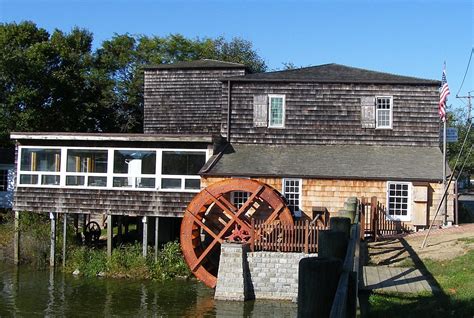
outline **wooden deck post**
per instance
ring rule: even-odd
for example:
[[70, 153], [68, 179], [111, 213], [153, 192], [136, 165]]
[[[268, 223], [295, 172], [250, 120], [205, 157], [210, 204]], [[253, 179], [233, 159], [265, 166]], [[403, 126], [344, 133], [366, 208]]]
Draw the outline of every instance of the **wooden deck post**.
[[155, 218], [155, 234], [154, 232], [155, 244], [154, 249], [155, 255], [154, 254], [155, 263], [158, 259], [158, 253], [159, 241], [158, 243], [159, 237], [159, 218], [157, 215]]
[[108, 214], [107, 217], [107, 256], [109, 259], [112, 255], [112, 245], [113, 227], [113, 218], [111, 214]]
[[119, 243], [121, 243], [123, 240], [122, 234], [123, 230], [123, 223], [122, 225], [123, 216], [118, 216], [118, 227], [117, 238]]
[[253, 218], [251, 218], [251, 224], [250, 241], [250, 248], [251, 252], [254, 252], [255, 250], [255, 219]]
[[129, 230], [129, 217], [127, 214], [125, 217], [124, 231], [125, 236], [128, 236]]
[[14, 264], [17, 265], [19, 264], [19, 260], [20, 240], [20, 236], [19, 219], [20, 215], [18, 211], [15, 211], [14, 224], [14, 254], [13, 256], [14, 260]]
[[50, 267], [54, 267], [55, 265], [55, 255], [56, 235], [56, 217], [55, 213], [51, 212], [49, 214], [51, 224], [50, 243]]
[[304, 236], [304, 253], [308, 254], [309, 252], [309, 247], [308, 243], [309, 237], [309, 221], [307, 220], [305, 220]]
[[63, 213], [63, 235], [62, 254], [62, 265], [64, 269], [66, 265], [66, 249], [67, 231], [67, 214], [65, 213]]
[[148, 235], [147, 217], [148, 216], [144, 216], [142, 219], [143, 228], [143, 232], [142, 251], [142, 256], [145, 257], [147, 256]]
[[376, 241], [377, 237], [377, 228], [376, 230], [377, 222], [377, 197], [373, 196], [372, 198], [371, 196], [371, 201], [370, 206], [371, 210], [370, 215], [370, 226], [374, 236], [374, 240]]

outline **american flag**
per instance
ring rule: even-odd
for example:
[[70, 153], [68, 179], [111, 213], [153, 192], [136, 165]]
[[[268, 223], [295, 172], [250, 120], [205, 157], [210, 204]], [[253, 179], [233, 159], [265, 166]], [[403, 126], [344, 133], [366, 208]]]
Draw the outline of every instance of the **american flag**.
[[449, 87], [447, 83], [445, 66], [443, 69], [441, 86], [440, 90], [440, 94], [439, 107], [438, 111], [440, 118], [443, 122], [446, 120], [446, 107], [447, 97], [450, 93]]

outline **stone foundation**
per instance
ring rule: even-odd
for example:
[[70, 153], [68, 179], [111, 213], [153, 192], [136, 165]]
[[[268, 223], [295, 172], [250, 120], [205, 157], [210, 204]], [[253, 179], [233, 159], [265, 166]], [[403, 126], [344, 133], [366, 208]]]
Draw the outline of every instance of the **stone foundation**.
[[307, 257], [314, 257], [318, 254], [291, 253], [273, 252], [248, 252], [248, 245], [232, 243], [225, 243], [221, 245], [221, 252], [217, 284], [215, 294], [215, 299], [226, 300], [271, 299], [287, 300], [296, 301], [298, 292], [298, 266], [301, 259]]

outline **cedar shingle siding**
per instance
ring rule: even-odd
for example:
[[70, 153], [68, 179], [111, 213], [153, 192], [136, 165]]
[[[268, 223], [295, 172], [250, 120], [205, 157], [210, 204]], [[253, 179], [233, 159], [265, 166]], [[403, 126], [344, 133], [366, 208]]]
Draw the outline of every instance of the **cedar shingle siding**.
[[144, 133], [175, 133], [210, 134], [219, 134], [221, 126], [221, 107], [226, 101], [222, 99], [222, 82], [218, 79], [226, 77], [244, 75], [245, 69], [242, 65], [241, 68], [224, 69], [220, 68], [202, 69], [145, 69], [145, 78], [144, 117]]
[[14, 206], [15, 211], [49, 212], [72, 213], [86, 213], [97, 214], [108, 213], [116, 215], [126, 215], [135, 216], [156, 215], [168, 217], [182, 217], [187, 206], [196, 193], [185, 193], [137, 191], [117, 190], [80, 189], [66, 188], [48, 188], [26, 187], [17, 187], [15, 191]]
[[[246, 82], [233, 82], [232, 87], [232, 104], [231, 143], [292, 144], [355, 144], [397, 146], [437, 146], [439, 141], [439, 129], [437, 107], [438, 85], [348, 84], [331, 83], [327, 84], [316, 83]], [[254, 97], [265, 94], [286, 94], [286, 108], [285, 129], [276, 129], [254, 126]], [[393, 96], [393, 129], [386, 130], [362, 127], [361, 118], [363, 101], [373, 96]], [[222, 135], [226, 136], [227, 126], [227, 106], [222, 106]], [[227, 86], [224, 82], [224, 97], [226, 98]]]

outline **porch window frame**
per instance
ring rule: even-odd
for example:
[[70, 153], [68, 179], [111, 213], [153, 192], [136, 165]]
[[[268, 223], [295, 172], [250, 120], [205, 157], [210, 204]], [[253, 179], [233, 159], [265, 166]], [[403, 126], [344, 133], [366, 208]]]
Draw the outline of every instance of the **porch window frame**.
[[[195, 149], [189, 148], [185, 149], [181, 148], [157, 148], [105, 147], [49, 146], [29, 146], [18, 146], [18, 155], [15, 186], [25, 188], [31, 187], [40, 188], [57, 188], [80, 189], [105, 190], [140, 191], [179, 192], [199, 193], [200, 189], [186, 189], [185, 184], [186, 180], [201, 180], [200, 175], [162, 175], [162, 156], [165, 151], [202, 153], [205, 157], [205, 163], [209, 158], [209, 152], [207, 148], [201, 148]], [[155, 174], [135, 174], [131, 175], [122, 173], [113, 173], [115, 150], [156, 152], [155, 169]], [[96, 150], [107, 151], [107, 173], [83, 172], [67, 172], [67, 150]], [[23, 149], [60, 149], [60, 172], [31, 171], [25, 171], [21, 170], [21, 158]], [[113, 187], [113, 177], [155, 178], [155, 187], [151, 188], [129, 187]], [[163, 178], [172, 178], [181, 179], [181, 188], [161, 188], [161, 182]], [[57, 185], [45, 185], [41, 184], [41, 175], [58, 175], [61, 182]], [[87, 178], [90, 176], [106, 177], [106, 186], [91, 186], [87, 185]], [[83, 185], [66, 185], [66, 176], [83, 176], [85, 179]], [[38, 175], [37, 183], [33, 184], [20, 184], [20, 179], [21, 175]]]

